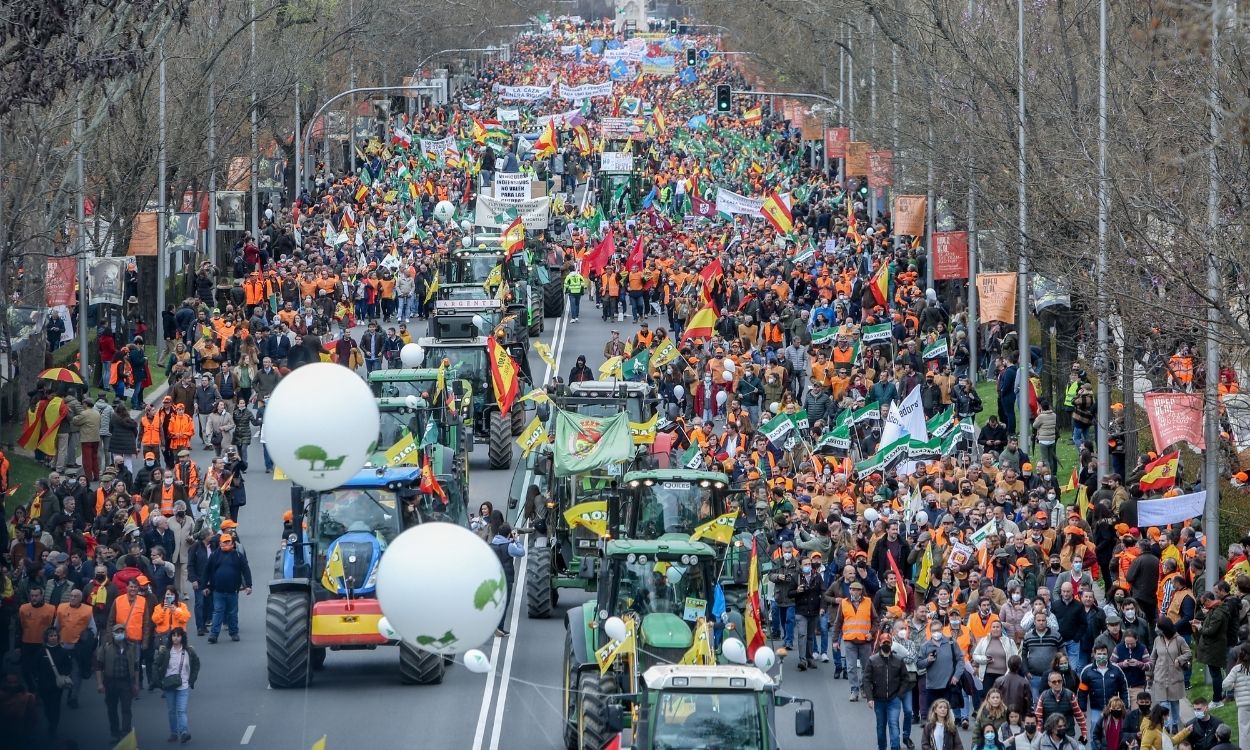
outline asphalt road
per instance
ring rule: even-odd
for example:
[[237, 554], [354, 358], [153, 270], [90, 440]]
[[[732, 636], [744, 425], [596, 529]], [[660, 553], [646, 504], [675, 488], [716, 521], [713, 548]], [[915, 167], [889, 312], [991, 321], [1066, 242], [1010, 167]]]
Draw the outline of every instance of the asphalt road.
[[[330, 750], [361, 747], [463, 748], [467, 750], [525, 750], [561, 747], [561, 699], [564, 611], [585, 600], [585, 595], [563, 592], [556, 612], [550, 620], [528, 620], [522, 604], [511, 611], [512, 635], [481, 645], [495, 666], [489, 675], [472, 674], [462, 667], [448, 668], [443, 685], [407, 686], [399, 684], [397, 648], [331, 653], [309, 689], [276, 691], [268, 688], [265, 669], [264, 614], [266, 587], [280, 539], [281, 516], [289, 506], [289, 485], [264, 473], [259, 444], [250, 451], [249, 498], [239, 525], [257, 588], [240, 602], [241, 643], [224, 638], [214, 646], [193, 635], [192, 642], [202, 660], [201, 676], [188, 705], [194, 746], [217, 748], [248, 746], [277, 750], [306, 750], [324, 735]], [[847, 703], [848, 682], [832, 680], [832, 667], [799, 674], [791, 660], [782, 666], [784, 692], [814, 700], [817, 712], [817, 737], [800, 740], [793, 735], [794, 707], [778, 708], [778, 737], [782, 748], [871, 748], [873, 716], [864, 703]], [[592, 302], [584, 301], [580, 323], [549, 317], [542, 340], [550, 345], [564, 377], [580, 353], [596, 369], [611, 328], [619, 326], [624, 337], [637, 330], [628, 320], [621, 325], [602, 322]], [[65, 711], [60, 742], [44, 747], [109, 748], [103, 702], [89, 681], [84, 686], [81, 709]], [[506, 502], [513, 471], [488, 469], [485, 446], [478, 446], [470, 457], [472, 507], [484, 500]], [[135, 706], [135, 727], [142, 747], [162, 746], [168, 733], [165, 704], [159, 692], [145, 692]], [[529, 362], [537, 380], [549, 370], [533, 351]], [[193, 457], [203, 465], [212, 452], [197, 449]], [[517, 582], [522, 586], [525, 568], [522, 560]]]

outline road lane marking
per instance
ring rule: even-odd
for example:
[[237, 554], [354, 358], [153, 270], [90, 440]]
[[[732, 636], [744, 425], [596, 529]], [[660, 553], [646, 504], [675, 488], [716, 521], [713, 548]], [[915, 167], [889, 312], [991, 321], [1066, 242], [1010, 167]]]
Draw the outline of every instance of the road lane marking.
[[[494, 637], [490, 657], [491, 665], [483, 692], [483, 698], [474, 737], [473, 750], [482, 750], [495, 686], [495, 679], [499, 662], [496, 657], [502, 658], [504, 665], [499, 691], [499, 699], [495, 708], [495, 720], [492, 726], [490, 748], [498, 748], [504, 702], [506, 698], [514, 650], [511, 645], [517, 637], [520, 610], [523, 605], [528, 557], [522, 557], [513, 592], [513, 610], [508, 640]], [[552, 336], [554, 366], [547, 364], [542, 384], [535, 384], [535, 388], [543, 388], [558, 371], [566, 334], [568, 330], [568, 307], [558, 320]], [[523, 487], [527, 489], [532, 481], [532, 470], [526, 470]]]
[[244, 733], [240, 742], [240, 745], [248, 745], [251, 739], [256, 728], [256, 725], [249, 725], [246, 729]]

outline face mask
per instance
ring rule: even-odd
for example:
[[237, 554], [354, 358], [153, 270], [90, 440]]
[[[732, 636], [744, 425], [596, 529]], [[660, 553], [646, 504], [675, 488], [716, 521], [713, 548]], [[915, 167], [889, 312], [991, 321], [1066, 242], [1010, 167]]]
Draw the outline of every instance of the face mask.
[[164, 483], [167, 487], [168, 486], [172, 485], [174, 481], [172, 477], [167, 477], [164, 479]]
[[984, 739], [987, 744], [995, 741], [996, 737], [996, 733], [991, 731], [984, 732]]
[[1032, 724], [1025, 724], [1025, 730], [1028, 735], [1033, 735], [1036, 731], [1036, 725]]
[[145, 460], [145, 465], [150, 468], [154, 466], [155, 462], [151, 460], [147, 460], [146, 462]]
[[783, 559], [788, 562], [792, 559], [792, 554], [790, 553], [783, 553]]
[[961, 490], [961, 494], [966, 496], [967, 495], [971, 495], [973, 491], [969, 488], [964, 488]]
[[106, 574], [99, 574], [94, 577], [96, 581], [103, 582], [107, 579], [107, 578]]
[[1095, 663], [1100, 666], [1104, 666], [1109, 662], [1108, 656], [1104, 655], [1095, 655]]
[[1077, 574], [1081, 573], [1084, 565], [1080, 562], [1073, 562], [1072, 567], [1072, 571]]
[[119, 633], [114, 633], [113, 638], [116, 643], [122, 643], [125, 639], [125, 632], [117, 632]]
[[812, 570], [812, 568], [809, 564], [809, 566], [803, 566], [801, 571], [805, 574], [810, 574]]
[[1136, 618], [1136, 611], [1128, 610], [1124, 612], [1124, 619], [1129, 622], [1134, 622]]
[[166, 595], [164, 598], [165, 603], [167, 606], [173, 604], [175, 600], [175, 595]]
[[1018, 592], [1012, 592], [1011, 598], [1014, 603], [1019, 603], [1022, 599], [1022, 594]]
[[1056, 494], [1053, 492], [1049, 492], [1047, 495], [1048, 499], [1052, 501], [1056, 499]]
[[1194, 719], [1201, 720], [1205, 718], [1205, 713], [1206, 712], [1194, 709]]
[[1068, 672], [1069, 670], [1069, 665], [1065, 664], [1062, 664], [1057, 667], [1058, 672]]

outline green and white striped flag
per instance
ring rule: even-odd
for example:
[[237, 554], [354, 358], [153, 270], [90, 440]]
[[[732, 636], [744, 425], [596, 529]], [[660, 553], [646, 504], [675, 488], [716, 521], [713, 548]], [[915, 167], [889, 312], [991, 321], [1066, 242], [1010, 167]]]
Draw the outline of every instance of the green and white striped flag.
[[928, 433], [932, 436], [942, 437], [954, 424], [955, 418], [954, 407], [952, 406], [927, 421], [926, 426]]
[[940, 457], [941, 446], [941, 442], [940, 438], [935, 437], [927, 441], [921, 441], [908, 438], [907, 449], [908, 457], [912, 460], [932, 460]]
[[822, 448], [830, 447], [839, 450], [849, 450], [850, 446], [850, 433], [848, 425], [842, 425], [825, 433], [820, 439], [815, 447], [818, 450]]
[[760, 432], [773, 444], [779, 447], [783, 446], [782, 439], [794, 429], [795, 425], [788, 415], [782, 414], [775, 417], [760, 427]]
[[834, 327], [827, 327], [818, 331], [812, 332], [812, 345], [820, 345], [832, 342], [837, 336], [838, 332], [838, 328]]
[[952, 454], [963, 437], [964, 434], [962, 430], [951, 430], [941, 441], [941, 455], [944, 457]]
[[680, 456], [679, 461], [684, 468], [697, 470], [702, 468], [702, 455], [697, 444], [693, 444]]
[[870, 458], [855, 464], [855, 470], [857, 478], [862, 478], [874, 472], [887, 470], [894, 461], [908, 453], [908, 446], [909, 438], [905, 435], [892, 443], [880, 449]]
[[865, 326], [862, 330], [861, 338], [864, 343], [875, 343], [879, 341], [889, 341], [892, 335], [891, 324], [888, 322], [880, 324]]
[[860, 409], [852, 412], [851, 419], [853, 424], [858, 424], [864, 421], [880, 419], [880, 408], [878, 402], [871, 402]]
[[948, 345], [945, 337], [942, 337], [931, 344], [924, 347], [922, 357], [926, 360], [934, 359], [947, 356], [948, 352]]
[[787, 415], [793, 423], [796, 430], [801, 431], [808, 430], [810, 427], [808, 416], [806, 410], [801, 410], [793, 414]]

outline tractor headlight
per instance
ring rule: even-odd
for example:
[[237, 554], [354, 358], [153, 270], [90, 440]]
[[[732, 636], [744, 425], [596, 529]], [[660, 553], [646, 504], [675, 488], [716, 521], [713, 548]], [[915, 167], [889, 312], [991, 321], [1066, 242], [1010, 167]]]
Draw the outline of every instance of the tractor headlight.
[[371, 571], [365, 583], [365, 588], [372, 588], [376, 586], [378, 572], [378, 567], [376, 564]]
[[711, 484], [708, 480], [701, 480], [699, 484], [700, 484], [700, 486], [704, 488], [708, 488]]
[[655, 483], [654, 480], [648, 479], [644, 481], [644, 485], [648, 487], [652, 487]]
[[639, 487], [641, 483], [637, 480], [632, 480], [629, 484], [630, 487], [635, 489]]

